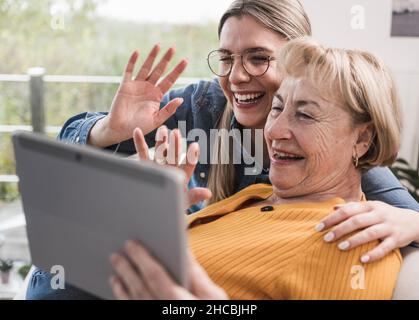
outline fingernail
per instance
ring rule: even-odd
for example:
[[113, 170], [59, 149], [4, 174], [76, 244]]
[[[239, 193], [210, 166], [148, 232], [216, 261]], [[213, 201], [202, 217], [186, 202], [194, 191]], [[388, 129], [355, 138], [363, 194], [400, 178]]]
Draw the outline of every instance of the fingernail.
[[371, 258], [367, 255], [365, 255], [361, 257], [361, 262], [363, 263], [367, 263], [370, 259]]
[[315, 226], [315, 230], [318, 232], [322, 231], [325, 227], [325, 224], [322, 222], [320, 223]]
[[338, 246], [339, 249], [342, 250], [347, 250], [349, 248], [350, 244], [348, 241], [343, 241], [345, 242], [341, 242]]
[[335, 236], [333, 232], [331, 232], [327, 233], [324, 237], [324, 240], [327, 242], [329, 242], [333, 240]]

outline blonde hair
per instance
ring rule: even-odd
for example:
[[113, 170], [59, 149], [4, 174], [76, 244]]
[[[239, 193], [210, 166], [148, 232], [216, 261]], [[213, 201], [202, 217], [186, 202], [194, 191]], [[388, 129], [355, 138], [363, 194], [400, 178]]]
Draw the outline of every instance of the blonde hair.
[[396, 87], [390, 71], [382, 61], [371, 53], [362, 51], [331, 48], [317, 43], [309, 38], [300, 38], [287, 43], [282, 50], [279, 59], [279, 72], [284, 76], [305, 76], [314, 84], [322, 83], [320, 90], [322, 94], [329, 97], [331, 95], [342, 101], [347, 110], [352, 117], [354, 124], [371, 123], [374, 128], [374, 136], [368, 151], [359, 160], [359, 169], [367, 169], [377, 166], [387, 166], [392, 164], [395, 160], [400, 147], [402, 124], [401, 109]]
[[[218, 28], [218, 34], [221, 35], [222, 29], [228, 18], [233, 17], [251, 16], [265, 26], [288, 40], [311, 35], [311, 25], [308, 17], [301, 4], [298, 0], [235, 0], [223, 15], [220, 20]], [[235, 191], [235, 168], [230, 156], [230, 164], [222, 164], [221, 158], [225, 156], [226, 152], [232, 153], [228, 138], [223, 135], [219, 135], [215, 143], [213, 163], [209, 172], [208, 187], [212, 192], [213, 196], [208, 203], [214, 203], [232, 195]], [[233, 114], [232, 106], [227, 104], [224, 111], [219, 120], [217, 129], [225, 129], [229, 130]]]

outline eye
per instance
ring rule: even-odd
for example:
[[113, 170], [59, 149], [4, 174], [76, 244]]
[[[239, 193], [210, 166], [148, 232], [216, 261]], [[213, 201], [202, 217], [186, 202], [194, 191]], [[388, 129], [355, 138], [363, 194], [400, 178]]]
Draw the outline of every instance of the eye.
[[311, 116], [305, 113], [301, 112], [297, 112], [297, 116], [303, 119], [309, 120], [313, 120], [315, 119]]
[[268, 63], [269, 61], [269, 56], [261, 54], [252, 54], [247, 57], [247, 58], [250, 63], [254, 65], [264, 65]]
[[220, 62], [223, 63], [231, 63], [232, 60], [230, 56], [221, 56], [219, 59]]
[[280, 115], [282, 113], [283, 109], [282, 103], [278, 101], [274, 104], [273, 104], [270, 114], [272, 117], [276, 117]]

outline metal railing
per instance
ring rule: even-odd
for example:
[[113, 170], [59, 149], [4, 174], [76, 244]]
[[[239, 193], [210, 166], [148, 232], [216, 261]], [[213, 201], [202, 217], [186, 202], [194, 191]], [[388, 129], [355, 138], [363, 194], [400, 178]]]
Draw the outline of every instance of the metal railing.
[[[38, 67], [28, 69], [27, 75], [4, 74], [0, 74], [0, 82], [24, 82], [29, 84], [29, 93], [31, 116], [31, 125], [0, 125], [0, 133], [12, 133], [13, 131], [20, 130], [32, 131], [40, 133], [52, 133], [56, 134], [60, 131], [61, 127], [47, 126], [45, 121], [44, 102], [44, 83], [73, 83], [78, 84], [82, 83], [97, 84], [118, 84], [122, 81], [122, 76], [96, 76], [74, 75], [46, 75], [44, 68]], [[178, 79], [175, 85], [187, 85], [196, 82], [203, 78], [183, 77]], [[1, 175], [0, 171], [0, 182], [8, 182], [13, 183], [18, 180], [16, 176], [12, 175]], [[399, 71], [400, 74], [404, 74], [418, 76], [419, 74], [405, 71]], [[417, 168], [419, 168], [419, 153], [417, 159]]]
[[[31, 125], [0, 125], [0, 133], [11, 133], [17, 130], [33, 131], [39, 133], [58, 133], [62, 127], [51, 126], [47, 126], [45, 119], [44, 96], [44, 83], [73, 83], [78, 84], [82, 83], [97, 84], [118, 84], [122, 81], [122, 76], [95, 76], [73, 75], [46, 75], [45, 69], [41, 67], [29, 68], [26, 75], [6, 74], [0, 74], [0, 82], [24, 82], [29, 84], [29, 94], [31, 117]], [[178, 79], [175, 85], [187, 85], [203, 78], [183, 77]], [[18, 181], [18, 177], [14, 175], [0, 175], [0, 182], [15, 183]]]

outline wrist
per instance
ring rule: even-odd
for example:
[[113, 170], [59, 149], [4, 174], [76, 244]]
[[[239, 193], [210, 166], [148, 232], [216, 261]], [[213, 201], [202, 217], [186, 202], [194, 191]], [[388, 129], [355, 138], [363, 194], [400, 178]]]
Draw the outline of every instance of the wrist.
[[100, 148], [102, 148], [118, 143], [119, 141], [117, 134], [109, 128], [108, 121], [108, 116], [105, 116], [97, 121], [93, 126], [89, 134], [87, 142], [90, 145]]

